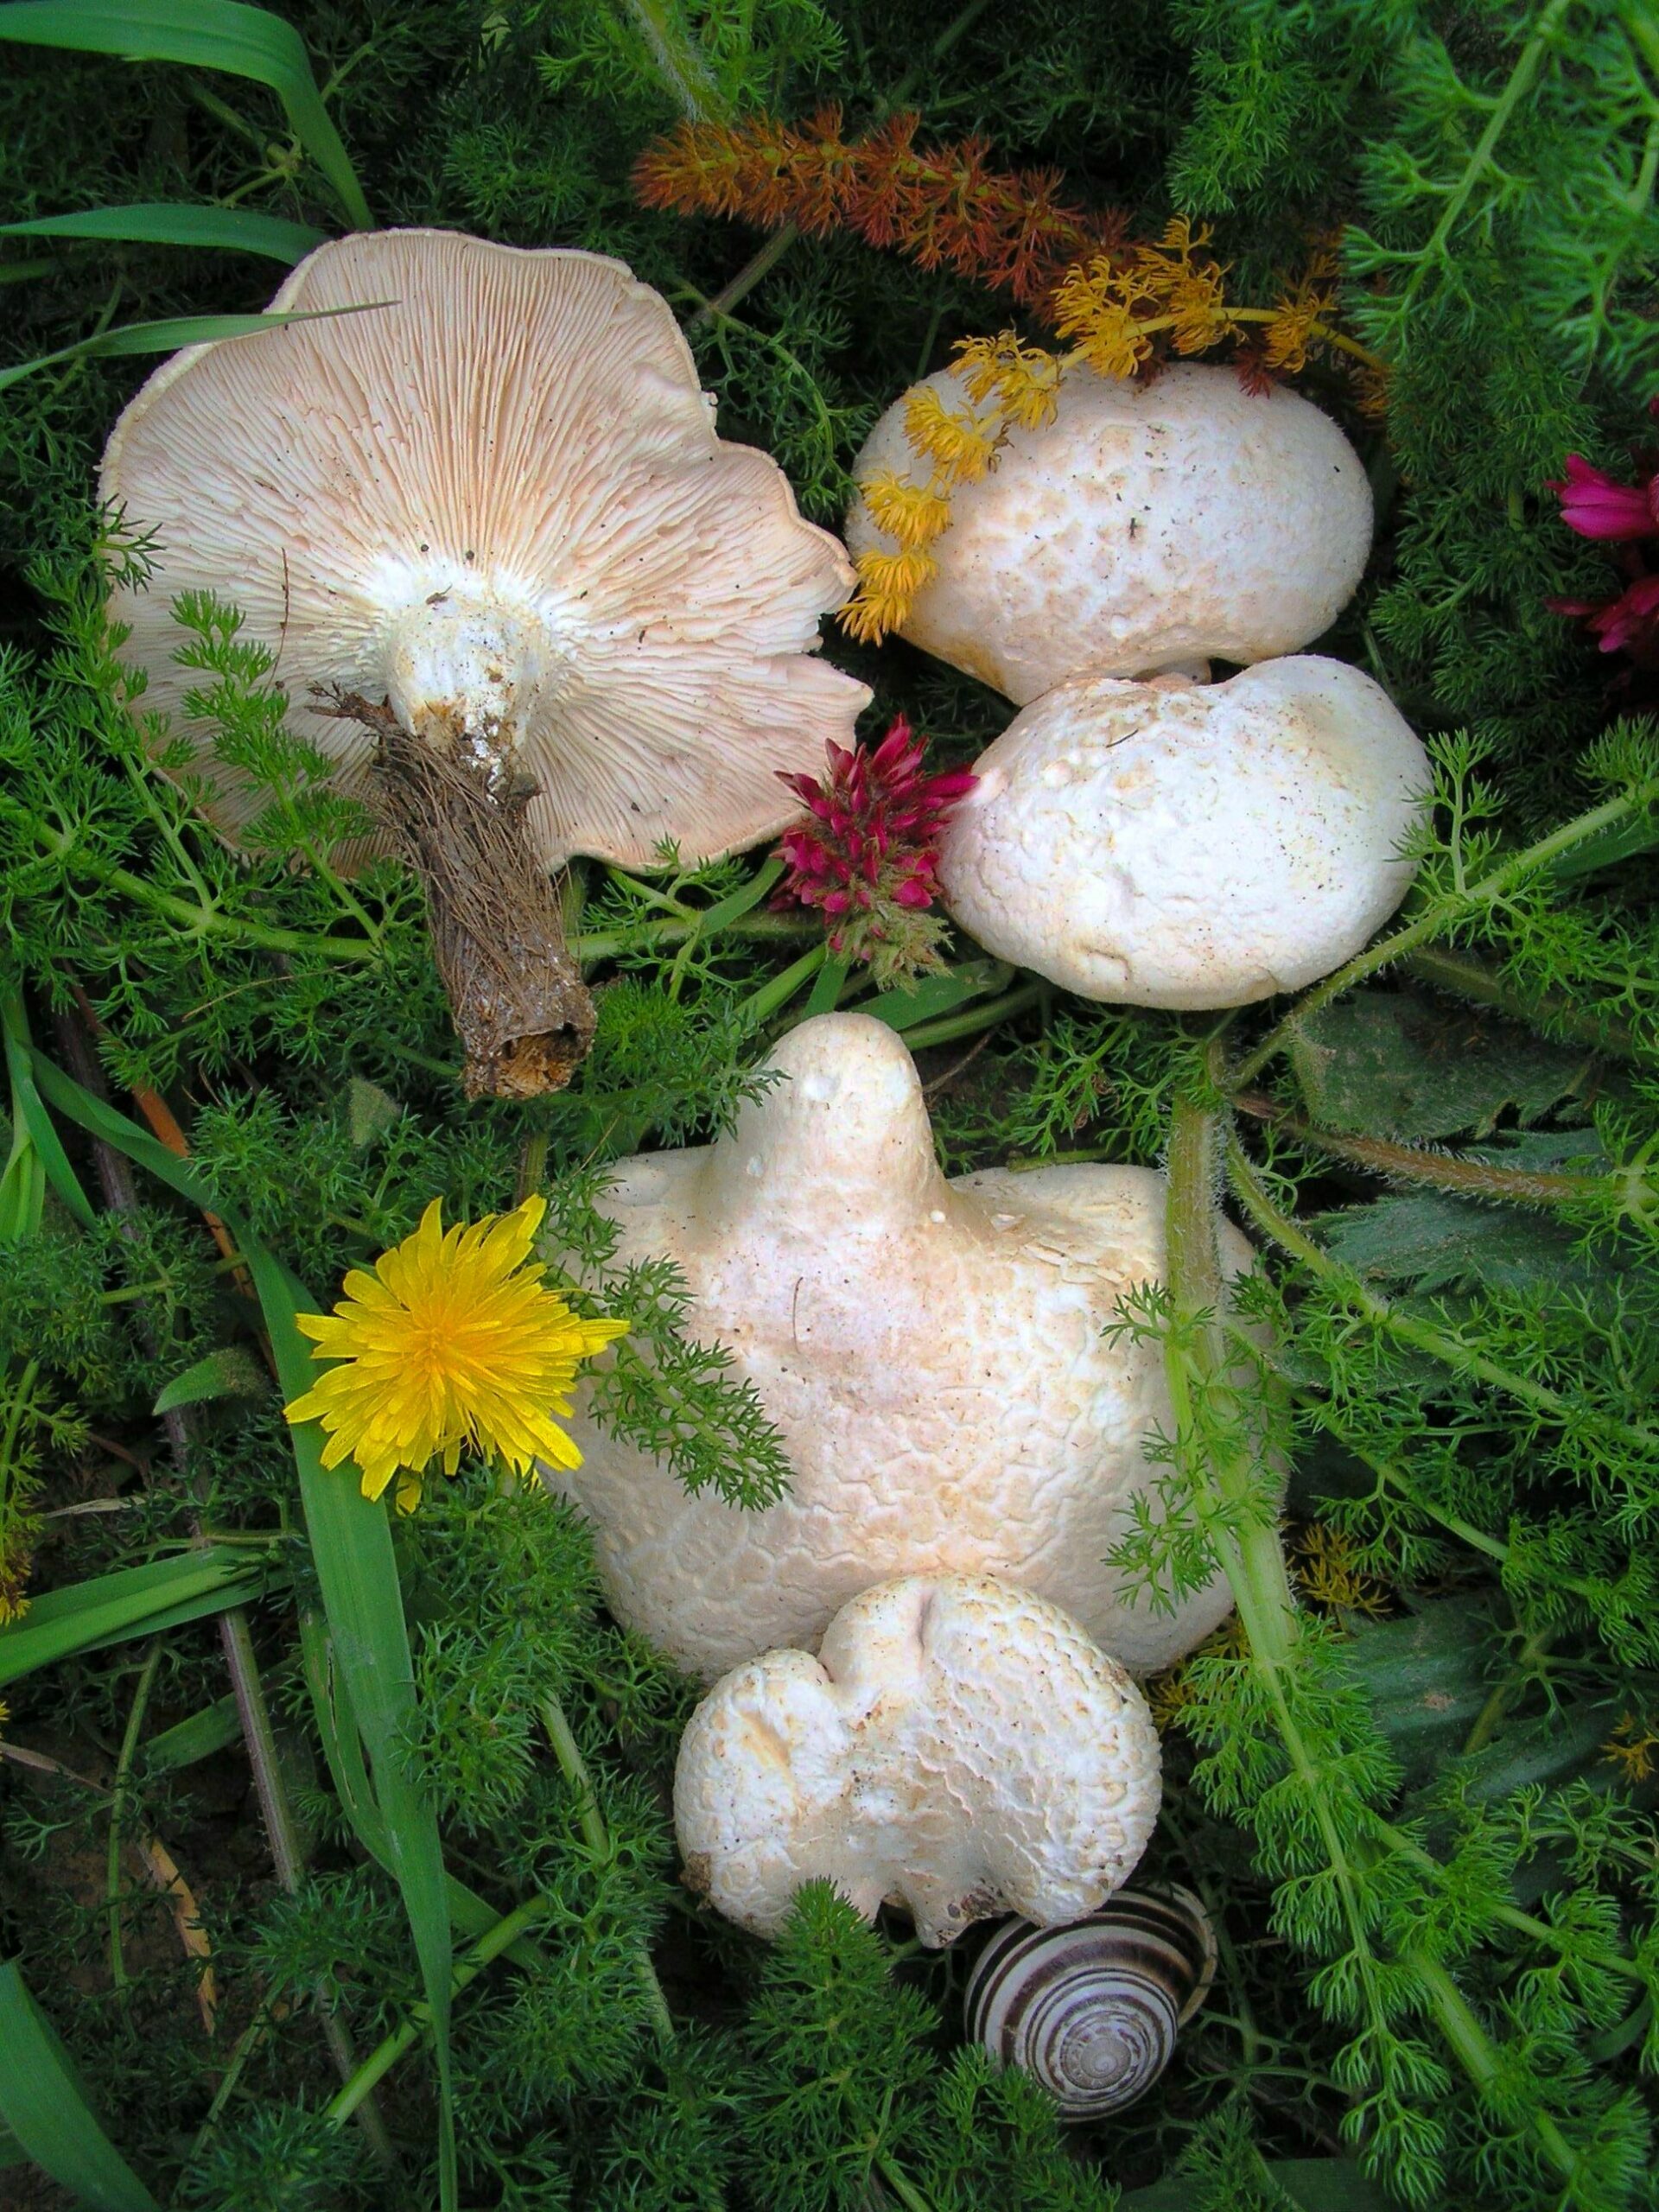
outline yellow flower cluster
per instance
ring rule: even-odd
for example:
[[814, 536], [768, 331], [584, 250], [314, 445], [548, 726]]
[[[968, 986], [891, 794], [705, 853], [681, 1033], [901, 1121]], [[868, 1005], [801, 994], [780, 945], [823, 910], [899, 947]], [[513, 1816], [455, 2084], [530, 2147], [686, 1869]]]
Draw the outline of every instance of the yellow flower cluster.
[[1062, 365], [1057, 358], [1007, 332], [958, 343], [959, 366], [972, 408], [950, 408], [936, 387], [920, 385], [907, 396], [903, 420], [906, 442], [931, 471], [925, 483], [883, 471], [860, 484], [871, 519], [896, 543], [897, 551], [868, 550], [857, 558], [858, 588], [839, 619], [852, 636], [872, 644], [904, 624], [918, 592], [937, 574], [938, 563], [927, 550], [950, 524], [951, 492], [957, 484], [980, 480], [992, 467], [1011, 427], [1035, 428], [1052, 418]]
[[331, 1316], [298, 1315], [297, 1325], [316, 1345], [313, 1358], [337, 1363], [285, 1411], [290, 1424], [317, 1419], [327, 1433], [324, 1466], [355, 1460], [364, 1496], [378, 1500], [396, 1474], [397, 1505], [407, 1512], [419, 1502], [424, 1472], [440, 1454], [445, 1474], [454, 1474], [464, 1446], [499, 1460], [523, 1478], [540, 1459], [567, 1468], [580, 1465], [580, 1453], [553, 1417], [571, 1414], [570, 1391], [579, 1363], [626, 1332], [626, 1320], [584, 1319], [542, 1282], [543, 1266], [528, 1258], [546, 1205], [537, 1196], [505, 1216], [443, 1230], [440, 1200], [432, 1201], [415, 1233], [378, 1260], [372, 1274], [353, 1270]]
[[1056, 327], [1062, 336], [1076, 339], [1075, 356], [1103, 375], [1128, 378], [1153, 357], [1155, 337], [1166, 335], [1179, 353], [1201, 353], [1228, 334], [1231, 319], [1224, 295], [1224, 267], [1201, 252], [1211, 237], [1207, 227], [1194, 232], [1186, 218], [1177, 217], [1156, 244], [1141, 244], [1124, 256], [1100, 255], [1069, 270], [1055, 294]]
[[1602, 1746], [1604, 1760], [1618, 1767], [1625, 1782], [1633, 1785], [1647, 1780], [1655, 1770], [1656, 1753], [1659, 1753], [1659, 1735], [1628, 1713], [1622, 1716], [1610, 1741]]
[[903, 415], [906, 442], [931, 472], [923, 483], [887, 472], [860, 484], [871, 518], [898, 549], [859, 556], [857, 588], [839, 619], [860, 641], [875, 643], [906, 622], [918, 594], [938, 571], [929, 549], [950, 525], [951, 492], [957, 484], [979, 480], [993, 467], [1012, 428], [1039, 429], [1053, 418], [1064, 375], [1080, 364], [1103, 376], [1128, 379], [1149, 365], [1162, 346], [1190, 356], [1259, 327], [1260, 368], [1293, 374], [1303, 368], [1314, 345], [1336, 346], [1371, 380], [1361, 397], [1362, 408], [1375, 412], [1384, 373], [1382, 364], [1332, 327], [1338, 264], [1332, 243], [1323, 241], [1302, 278], [1271, 309], [1231, 307], [1224, 296], [1225, 267], [1207, 252], [1211, 232], [1177, 216], [1159, 238], [1071, 266], [1052, 295], [1051, 311], [1058, 332], [1075, 343], [1064, 356], [1022, 342], [1013, 331], [959, 341], [957, 369], [971, 408], [952, 408], [933, 385], [918, 385], [907, 397]]
[[1386, 1583], [1355, 1566], [1351, 1543], [1342, 1531], [1316, 1522], [1301, 1530], [1289, 1548], [1290, 1565], [1300, 1594], [1305, 1601], [1335, 1610], [1349, 1611], [1375, 1618], [1387, 1612], [1390, 1596]]

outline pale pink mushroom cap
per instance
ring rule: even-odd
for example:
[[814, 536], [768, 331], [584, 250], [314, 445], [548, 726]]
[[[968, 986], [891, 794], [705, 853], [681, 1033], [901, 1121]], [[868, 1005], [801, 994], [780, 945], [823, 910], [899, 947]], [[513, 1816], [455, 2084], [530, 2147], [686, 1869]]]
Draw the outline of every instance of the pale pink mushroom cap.
[[1146, 1700], [1123, 1670], [1058, 1607], [989, 1576], [912, 1576], [868, 1589], [836, 1615], [817, 1658], [800, 1649], [775, 1649], [730, 1672], [698, 1707], [682, 1741], [675, 1783], [676, 1825], [690, 1882], [736, 1923], [763, 1936], [779, 1933], [798, 1886], [810, 1879], [830, 1880], [868, 1919], [889, 1898], [909, 1910], [924, 1943], [941, 1946], [976, 1920], [1008, 1911], [1043, 1926], [1069, 1923], [1095, 1910], [1128, 1877], [1151, 1836], [1160, 1798], [1160, 1751]]
[[356, 234], [323, 245], [297, 267], [271, 303], [276, 311], [390, 304], [183, 351], [150, 378], [117, 423], [105, 457], [101, 489], [159, 549], [147, 589], [118, 589], [111, 613], [132, 630], [125, 652], [149, 677], [143, 704], [200, 747], [215, 824], [234, 836], [260, 804], [183, 708], [201, 677], [173, 659], [184, 638], [168, 609], [181, 591], [208, 590], [243, 611], [245, 637], [269, 645], [292, 702], [289, 725], [339, 762], [343, 787], [360, 785], [374, 741], [358, 723], [312, 712], [313, 686], [384, 699], [417, 736], [468, 735], [488, 760], [526, 772], [541, 786], [527, 816], [533, 842], [550, 866], [577, 851], [639, 866], [671, 839], [686, 860], [711, 858], [776, 832], [798, 809], [777, 773], [818, 772], [827, 738], [848, 744], [866, 689], [816, 658], [819, 617], [844, 599], [852, 575], [837, 540], [800, 518], [785, 475], [766, 454], [719, 441], [691, 354], [664, 301], [617, 261], [577, 251], [522, 251], [442, 231]]

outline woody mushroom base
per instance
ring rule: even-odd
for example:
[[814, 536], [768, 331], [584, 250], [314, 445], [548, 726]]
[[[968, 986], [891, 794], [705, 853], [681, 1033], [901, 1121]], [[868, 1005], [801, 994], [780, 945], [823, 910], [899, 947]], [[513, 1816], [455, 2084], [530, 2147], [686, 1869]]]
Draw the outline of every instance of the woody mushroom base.
[[849, 739], [865, 687], [814, 658], [819, 616], [845, 598], [853, 574], [836, 540], [800, 518], [785, 475], [766, 454], [719, 441], [690, 350], [664, 302], [618, 262], [579, 251], [522, 251], [440, 231], [359, 234], [325, 245], [298, 266], [271, 305], [315, 319], [180, 353], [148, 381], [116, 425], [105, 456], [101, 490], [155, 548], [148, 588], [118, 587], [111, 607], [147, 679], [146, 698], [195, 749], [188, 773], [219, 830], [232, 842], [254, 829], [255, 791], [193, 713], [170, 607], [187, 590], [231, 599], [291, 696], [287, 727], [331, 757], [340, 789], [367, 800], [376, 830], [334, 856], [348, 868], [378, 849], [400, 851], [425, 885], [436, 956], [465, 1050], [467, 1093], [528, 1096], [562, 1086], [587, 1050], [595, 1017], [565, 942], [549, 873], [578, 852], [629, 867], [712, 860], [779, 830], [798, 810], [779, 777], [815, 769], [828, 740]]

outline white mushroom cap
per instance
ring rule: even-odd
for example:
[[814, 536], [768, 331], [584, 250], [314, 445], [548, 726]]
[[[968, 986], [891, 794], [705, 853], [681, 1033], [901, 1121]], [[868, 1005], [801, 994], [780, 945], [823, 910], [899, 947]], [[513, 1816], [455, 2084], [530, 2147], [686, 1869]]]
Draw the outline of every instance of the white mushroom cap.
[[[978, 481], [952, 487], [950, 527], [930, 548], [940, 573], [917, 594], [902, 635], [1022, 704], [1085, 670], [1129, 677], [1219, 658], [1243, 664], [1296, 651], [1322, 635], [1356, 589], [1370, 551], [1373, 505], [1363, 464], [1337, 425], [1311, 403], [1283, 387], [1251, 395], [1230, 368], [1185, 363], [1141, 383], [1103, 378], [1079, 365], [1061, 379], [1056, 417], [1039, 429], [1012, 429], [995, 467]], [[861, 481], [884, 472], [925, 483], [931, 467], [906, 441], [903, 397], [879, 420], [855, 466]], [[859, 500], [847, 519], [851, 550], [894, 550]], [[980, 416], [957, 372], [943, 370], [925, 379], [950, 410]]]
[[760, 1936], [776, 1936], [802, 1883], [827, 1878], [869, 1919], [885, 1899], [906, 1907], [925, 1944], [943, 1945], [978, 1918], [1011, 1911], [1042, 1926], [1073, 1921], [1096, 1909], [1134, 1869], [1154, 1827], [1160, 1795], [1160, 1745], [1144, 1699], [1116, 1662], [1098, 1649], [1060, 1608], [988, 1577], [910, 1577], [871, 1588], [843, 1608], [827, 1629], [818, 1659], [799, 1650], [774, 1650], [728, 1674], [697, 1708], [682, 1741], [675, 1785], [675, 1821], [689, 1880], [730, 1918]]
[[939, 879], [950, 913], [988, 949], [1091, 1000], [1173, 1008], [1222, 1008], [1298, 988], [1330, 972], [1360, 949], [1406, 897], [1416, 864], [1400, 856], [1433, 779], [1425, 750], [1380, 686], [1351, 665], [1302, 655], [1259, 664], [1222, 684], [1139, 683], [1088, 675], [1057, 687], [1020, 714], [976, 763], [977, 783], [955, 811], [944, 839]]
[[[597, 1427], [581, 1385], [571, 1432], [583, 1455], [580, 1468], [543, 1471], [590, 1520], [607, 1599], [620, 1618], [707, 1680], [773, 1646], [813, 1647], [839, 1608], [874, 1582], [914, 1573], [992, 1573], [1046, 1597], [1137, 1673], [1165, 1667], [1216, 1627], [1232, 1604], [1224, 1575], [1161, 1605], [1111, 1563], [1141, 1511], [1162, 1511], [1148, 1441], [1173, 1429], [1160, 1348], [1110, 1330], [1126, 1295], [1164, 1273], [1164, 1179], [1147, 1168], [1088, 1164], [945, 1178], [937, 1162], [918, 1070], [902, 1039], [873, 1017], [844, 1012], [804, 1020], [772, 1050], [779, 1077], [714, 1145], [622, 1160], [599, 1205], [618, 1226], [617, 1265], [671, 1257], [686, 1281], [686, 1332], [729, 1351], [731, 1381], [750, 1386], [784, 1442], [793, 1476], [785, 1497], [760, 1511], [729, 1505], [709, 1487], [690, 1494], [669, 1464]], [[1250, 1264], [1249, 1243], [1224, 1228], [1229, 1274]]]
[[819, 616], [843, 599], [852, 577], [837, 541], [800, 518], [785, 475], [766, 454], [718, 441], [690, 353], [665, 302], [618, 262], [579, 251], [521, 251], [448, 232], [361, 233], [326, 244], [296, 267], [271, 304], [277, 311], [391, 304], [183, 351], [151, 378], [118, 421], [105, 456], [102, 488], [160, 548], [147, 589], [117, 591], [112, 607], [149, 680], [145, 702], [201, 746], [215, 822], [233, 834], [258, 802], [183, 709], [198, 674], [178, 668], [169, 603], [182, 590], [207, 589], [241, 608], [245, 637], [268, 645], [293, 702], [289, 726], [339, 761], [345, 787], [359, 786], [374, 741], [360, 724], [312, 712], [314, 685], [383, 701], [416, 736], [472, 740], [493, 766], [511, 759], [541, 786], [527, 817], [532, 843], [549, 865], [580, 851], [638, 866], [671, 838], [687, 859], [712, 857], [776, 832], [798, 810], [777, 773], [818, 772], [828, 738], [848, 744], [866, 689], [815, 658]]

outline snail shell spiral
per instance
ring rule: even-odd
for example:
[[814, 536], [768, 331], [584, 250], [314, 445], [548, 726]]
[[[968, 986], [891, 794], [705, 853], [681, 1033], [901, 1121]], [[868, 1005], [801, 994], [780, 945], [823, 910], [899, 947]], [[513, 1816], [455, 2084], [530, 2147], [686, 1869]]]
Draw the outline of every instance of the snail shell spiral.
[[1033, 2075], [1056, 2098], [1063, 2119], [1093, 2120], [1124, 2108], [1148, 2091], [1169, 2063], [1179, 2029], [1201, 2005], [1216, 1972], [1215, 1941], [1203, 1905], [1190, 1891], [1176, 1886], [1164, 1894], [1122, 1890], [1100, 1912], [1072, 1925], [1045, 1929], [1015, 1919], [1001, 1929], [981, 1954], [969, 1977], [965, 2002], [967, 2032], [1003, 2065], [1017, 2065]]

